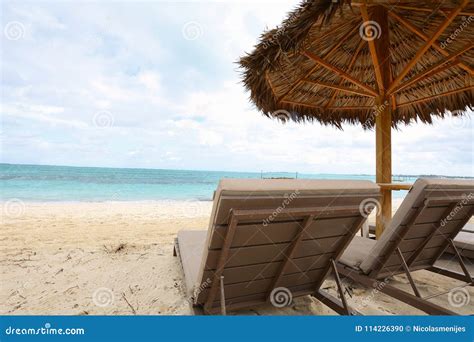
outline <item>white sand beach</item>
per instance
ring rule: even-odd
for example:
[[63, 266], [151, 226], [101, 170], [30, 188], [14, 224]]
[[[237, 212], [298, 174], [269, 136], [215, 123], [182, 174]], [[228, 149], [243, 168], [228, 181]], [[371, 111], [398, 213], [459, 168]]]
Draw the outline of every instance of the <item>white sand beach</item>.
[[[178, 259], [172, 255], [173, 241], [178, 230], [185, 228], [198, 229], [207, 229], [212, 204], [208, 202], [170, 202], [43, 203], [26, 203], [13, 212], [7, 212], [3, 207], [0, 247], [1, 252], [0, 265], [1, 288], [0, 293], [0, 314], [17, 315], [28, 314], [75, 315], [189, 315], [191, 311], [185, 296], [183, 273]], [[349, 284], [350, 304], [365, 314], [424, 314], [419, 311], [372, 290]], [[335, 313], [309, 296], [295, 299], [289, 307], [278, 309], [266, 304], [237, 314], [278, 315], [326, 315]], [[448, 290], [463, 283], [425, 271], [414, 272], [422, 294], [427, 295]], [[466, 287], [471, 299], [468, 303], [452, 310], [465, 314], [472, 314], [474, 310], [474, 289]], [[395, 276], [390, 283], [410, 291], [407, 279], [403, 276]], [[431, 299], [435, 303], [449, 307], [448, 294]], [[335, 294], [334, 282], [329, 280], [323, 285]]]

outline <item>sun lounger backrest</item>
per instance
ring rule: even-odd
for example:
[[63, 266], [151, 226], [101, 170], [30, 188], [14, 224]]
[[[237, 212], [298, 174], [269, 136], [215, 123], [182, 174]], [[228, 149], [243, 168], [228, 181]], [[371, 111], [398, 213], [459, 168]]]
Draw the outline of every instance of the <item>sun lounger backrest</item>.
[[[361, 214], [361, 207], [368, 207], [379, 198], [379, 187], [368, 181], [274, 180], [233, 180], [227, 179], [221, 181], [215, 195], [203, 260], [198, 278], [200, 282], [196, 287], [195, 300], [197, 304], [207, 304], [208, 308], [220, 308], [220, 289], [217, 293], [220, 271], [222, 271], [227, 309], [247, 307], [267, 301], [270, 291], [276, 287], [284, 287], [291, 291], [294, 296], [311, 293], [318, 289], [329, 270], [329, 260], [338, 258], [366, 218]], [[306, 227], [302, 235], [302, 227]]]
[[391, 275], [404, 272], [401, 260], [397, 251], [398, 247], [402, 253], [411, 271], [412, 270], [427, 268], [433, 265], [449, 244], [448, 238], [453, 239], [472, 216], [474, 207], [474, 181], [470, 180], [444, 179], [418, 179], [395, 214], [391, 222], [371, 251], [368, 257], [361, 263], [360, 268], [366, 273], [373, 277], [381, 278]]

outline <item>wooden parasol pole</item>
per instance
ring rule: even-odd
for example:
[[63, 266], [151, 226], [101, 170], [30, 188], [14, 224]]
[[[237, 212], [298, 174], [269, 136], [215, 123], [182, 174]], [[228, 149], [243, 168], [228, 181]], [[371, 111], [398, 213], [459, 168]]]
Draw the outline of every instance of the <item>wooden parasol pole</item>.
[[[383, 108], [376, 118], [376, 183], [391, 183], [392, 179], [391, 150], [391, 105], [387, 104], [388, 100], [382, 97], [377, 102], [381, 103], [379, 106]], [[376, 220], [376, 238], [378, 239], [391, 219], [392, 215], [392, 194], [390, 189], [381, 189], [381, 203], [380, 212], [377, 213]]]
[[[386, 93], [392, 81], [389, 50], [390, 46], [389, 35], [388, 16], [387, 9], [382, 6], [375, 6], [371, 11], [371, 20], [375, 21], [380, 27], [380, 36], [369, 43], [375, 70], [379, 95], [376, 100], [377, 107], [375, 111], [376, 149], [376, 183], [392, 183], [391, 137], [392, 111], [392, 104], [389, 97]], [[381, 189], [382, 195], [380, 211], [376, 218], [376, 238], [378, 239], [391, 219], [392, 215], [392, 193], [390, 189]]]

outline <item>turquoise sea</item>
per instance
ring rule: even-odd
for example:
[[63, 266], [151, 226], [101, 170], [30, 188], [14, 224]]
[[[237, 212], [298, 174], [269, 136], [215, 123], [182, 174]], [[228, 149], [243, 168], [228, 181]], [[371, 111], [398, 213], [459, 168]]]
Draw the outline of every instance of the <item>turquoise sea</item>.
[[[136, 201], [163, 200], [210, 200], [219, 180], [223, 178], [260, 178], [283, 177], [315, 179], [357, 179], [374, 180], [374, 176], [368, 175], [314, 174], [239, 172], [203, 171], [151, 169], [117, 168], [53, 166], [0, 164], [0, 200], [5, 201], [13, 198], [25, 201]], [[395, 197], [403, 197], [406, 192], [394, 192]], [[406, 178], [402, 181], [413, 182], [415, 178]]]

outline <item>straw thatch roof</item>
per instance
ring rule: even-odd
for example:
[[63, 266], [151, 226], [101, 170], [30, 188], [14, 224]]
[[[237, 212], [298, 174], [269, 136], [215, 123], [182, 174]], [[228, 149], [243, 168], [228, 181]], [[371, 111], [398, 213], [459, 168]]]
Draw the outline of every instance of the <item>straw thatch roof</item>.
[[[443, 116], [447, 110], [458, 116], [473, 105], [473, 86], [474, 54], [472, 42], [474, 35], [474, 2], [458, 0], [431, 1], [373, 0], [364, 5], [363, 0], [314, 0], [301, 3], [279, 27], [264, 33], [253, 51], [240, 59], [240, 64], [243, 70], [243, 82], [249, 91], [252, 102], [267, 116], [287, 116], [296, 121], [315, 120], [340, 127], [343, 122], [360, 123], [365, 127], [373, 127], [378, 110], [388, 105], [392, 110], [392, 126], [402, 123], [408, 124], [414, 119], [430, 124], [433, 116]], [[377, 78], [373, 49], [384, 30], [388, 31], [387, 47], [391, 85], [401, 73], [406, 73], [393, 88], [382, 90]], [[375, 10], [380, 10], [381, 6], [386, 9], [386, 21], [380, 23], [372, 20]], [[415, 64], [406, 70], [411, 61]], [[390, 96], [379, 97], [384, 92]], [[430, 44], [432, 37], [437, 38]]]

